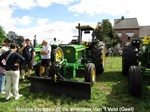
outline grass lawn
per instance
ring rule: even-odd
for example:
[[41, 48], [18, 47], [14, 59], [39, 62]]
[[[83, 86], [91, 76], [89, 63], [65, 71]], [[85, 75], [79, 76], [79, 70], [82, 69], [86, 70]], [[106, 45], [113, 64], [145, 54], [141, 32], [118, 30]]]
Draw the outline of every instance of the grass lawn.
[[71, 111], [71, 110], [75, 112], [85, 111], [89, 112], [90, 111], [95, 111], [100, 112], [98, 111], [109, 112], [109, 111], [116, 112], [122, 111], [129, 112], [133, 111], [136, 112], [148, 112], [150, 109], [150, 85], [149, 87], [150, 81], [148, 80], [150, 76], [147, 75], [143, 76], [143, 81], [142, 96], [139, 98], [132, 97], [128, 92], [127, 87], [127, 77], [121, 75], [121, 57], [107, 57], [106, 60], [106, 64], [105, 71], [102, 75], [98, 75], [96, 84], [92, 87], [92, 91], [91, 100], [85, 100], [71, 99], [71, 98], [64, 95], [60, 96], [56, 96], [48, 93], [33, 93], [29, 91], [30, 87], [30, 85], [29, 87], [30, 82], [26, 80], [25, 82], [20, 82], [20, 93], [24, 95], [19, 100], [15, 101], [13, 96], [9, 101], [5, 101], [5, 95], [0, 95], [0, 112], [7, 112], [24, 111], [40, 112], [57, 111], [59, 112], [59, 108], [62, 111]]

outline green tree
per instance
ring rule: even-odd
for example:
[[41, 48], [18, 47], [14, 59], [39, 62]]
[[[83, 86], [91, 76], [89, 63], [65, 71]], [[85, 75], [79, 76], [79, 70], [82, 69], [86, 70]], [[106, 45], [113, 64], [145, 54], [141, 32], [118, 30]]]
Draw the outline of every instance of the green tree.
[[15, 43], [19, 45], [20, 46], [24, 40], [23, 36], [18, 35], [13, 31], [9, 31], [7, 35], [8, 38], [7, 38], [6, 42]]
[[7, 37], [5, 32], [2, 27], [1, 25], [0, 27], [0, 46], [3, 46], [1, 45], [5, 42], [4, 41]]
[[108, 48], [112, 46], [113, 46], [117, 45], [119, 41], [119, 37], [118, 37], [114, 34], [114, 30], [111, 23], [110, 23], [109, 19], [103, 19], [102, 22], [98, 22], [97, 25], [96, 33], [96, 37], [105, 42]]

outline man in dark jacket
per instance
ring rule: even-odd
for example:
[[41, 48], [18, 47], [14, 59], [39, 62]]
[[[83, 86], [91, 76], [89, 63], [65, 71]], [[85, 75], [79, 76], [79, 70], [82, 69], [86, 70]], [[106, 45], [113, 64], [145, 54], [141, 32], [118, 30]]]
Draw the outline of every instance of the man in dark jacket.
[[5, 59], [6, 63], [6, 65], [2, 65], [4, 64], [0, 63], [0, 66], [5, 67], [6, 83], [6, 100], [10, 100], [8, 99], [12, 96], [11, 91], [11, 86], [13, 83], [13, 91], [15, 99], [16, 100], [17, 100], [23, 95], [20, 95], [18, 91], [20, 90], [18, 90], [19, 88], [19, 78], [20, 74], [18, 60], [20, 60], [20, 63], [23, 63], [24, 59], [25, 61], [24, 57], [23, 57], [18, 53], [16, 52], [17, 48], [18, 47], [14, 44], [11, 44], [10, 46], [10, 50], [9, 50], [1, 55], [0, 58], [0, 62], [4, 59]]
[[23, 44], [19, 50], [19, 52], [22, 52], [22, 54], [25, 59], [24, 63], [21, 65], [21, 71], [23, 81], [25, 78], [25, 73], [26, 65], [28, 65], [28, 78], [30, 76], [32, 68], [32, 65], [34, 61], [35, 55], [35, 50], [33, 46], [31, 44], [29, 39], [26, 39], [24, 44]]

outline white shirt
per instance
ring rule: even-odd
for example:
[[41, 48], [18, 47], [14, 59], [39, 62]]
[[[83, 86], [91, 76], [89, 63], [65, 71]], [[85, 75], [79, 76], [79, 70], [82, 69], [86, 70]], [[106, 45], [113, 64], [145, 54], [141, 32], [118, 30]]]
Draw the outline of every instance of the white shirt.
[[49, 51], [48, 54], [45, 54], [41, 56], [41, 59], [50, 59], [51, 55], [51, 46], [49, 45], [45, 46], [42, 46], [42, 51], [44, 51], [44, 52], [48, 50]]

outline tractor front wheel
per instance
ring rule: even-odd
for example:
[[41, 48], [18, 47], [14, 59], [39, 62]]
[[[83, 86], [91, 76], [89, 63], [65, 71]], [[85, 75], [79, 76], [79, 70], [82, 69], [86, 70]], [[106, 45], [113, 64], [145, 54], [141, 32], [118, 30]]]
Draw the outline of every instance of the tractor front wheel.
[[140, 67], [136, 66], [130, 66], [129, 70], [128, 81], [128, 87], [129, 93], [133, 96], [140, 97], [142, 89], [142, 76]]
[[85, 72], [85, 82], [91, 82], [91, 87], [96, 81], [96, 68], [94, 64], [93, 63], [89, 63], [86, 65]]

